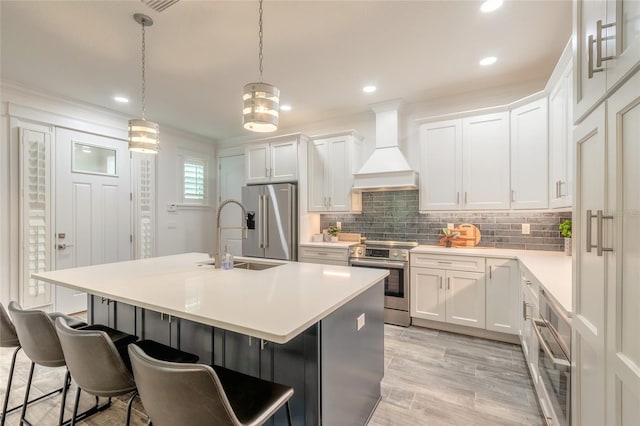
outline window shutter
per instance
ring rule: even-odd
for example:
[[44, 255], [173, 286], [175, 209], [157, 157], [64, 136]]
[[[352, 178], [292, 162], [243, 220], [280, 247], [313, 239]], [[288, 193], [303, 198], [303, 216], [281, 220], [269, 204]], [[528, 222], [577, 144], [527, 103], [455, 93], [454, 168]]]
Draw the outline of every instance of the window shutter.
[[155, 156], [151, 156], [143, 154], [134, 154], [134, 166], [136, 170], [135, 200], [136, 222], [136, 243], [134, 251], [135, 258], [149, 258], [155, 256], [155, 234], [154, 230], [155, 216]]
[[205, 183], [205, 162], [199, 159], [185, 158], [183, 165], [183, 196], [185, 203], [192, 203], [203, 204], [206, 202]]

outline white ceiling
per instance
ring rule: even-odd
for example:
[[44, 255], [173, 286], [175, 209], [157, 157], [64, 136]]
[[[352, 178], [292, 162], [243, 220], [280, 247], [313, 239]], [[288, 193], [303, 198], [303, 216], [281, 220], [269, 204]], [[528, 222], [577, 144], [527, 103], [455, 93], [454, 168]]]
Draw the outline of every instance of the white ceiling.
[[[367, 111], [369, 104], [399, 97], [411, 104], [476, 90], [547, 79], [571, 34], [571, 0], [507, 0], [500, 10], [487, 14], [479, 12], [480, 0], [418, 1], [264, 1], [264, 80], [281, 88], [281, 103], [291, 103], [293, 111], [280, 113], [281, 128], [294, 130], [306, 123]], [[181, 1], [160, 14], [137, 1], [1, 1], [1, 78], [121, 112], [134, 118], [140, 114], [140, 69], [141, 29], [131, 16], [138, 11], [151, 16], [155, 24], [147, 30], [147, 118], [218, 140], [250, 134], [241, 125], [242, 85], [258, 79], [257, 1]], [[499, 57], [492, 67], [480, 67], [477, 61], [489, 55]], [[118, 104], [111, 98], [118, 93], [132, 99], [128, 105]], [[367, 96], [360, 89], [366, 84], [376, 84], [378, 91]]]

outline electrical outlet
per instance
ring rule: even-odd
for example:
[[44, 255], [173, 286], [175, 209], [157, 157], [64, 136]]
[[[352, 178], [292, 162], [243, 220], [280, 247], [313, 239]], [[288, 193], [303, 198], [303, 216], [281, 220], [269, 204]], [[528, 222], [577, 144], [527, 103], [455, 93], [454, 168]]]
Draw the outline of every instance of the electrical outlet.
[[177, 210], [177, 204], [173, 203], [168, 203], [167, 206], [167, 211], [170, 212], [176, 212]]
[[522, 224], [522, 234], [525, 235], [529, 235], [530, 233], [530, 224], [526, 223], [524, 224]]
[[336, 226], [340, 231], [341, 229], [341, 222], [339, 221], [336, 222]]
[[454, 223], [448, 223], [447, 226], [448, 229], [454, 229]]
[[357, 319], [356, 323], [357, 327], [357, 331], [359, 331], [365, 324], [365, 313], [362, 313]]

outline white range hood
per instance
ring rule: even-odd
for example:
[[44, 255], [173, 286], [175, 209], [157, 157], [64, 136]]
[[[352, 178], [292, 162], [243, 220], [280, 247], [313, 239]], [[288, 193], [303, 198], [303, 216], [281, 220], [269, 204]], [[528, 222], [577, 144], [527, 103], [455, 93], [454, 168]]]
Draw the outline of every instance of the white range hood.
[[398, 112], [401, 101], [396, 100], [377, 104], [370, 106], [376, 114], [376, 148], [358, 172], [354, 174], [354, 180], [353, 189], [360, 191], [396, 190], [418, 189], [418, 173], [411, 168], [399, 147]]

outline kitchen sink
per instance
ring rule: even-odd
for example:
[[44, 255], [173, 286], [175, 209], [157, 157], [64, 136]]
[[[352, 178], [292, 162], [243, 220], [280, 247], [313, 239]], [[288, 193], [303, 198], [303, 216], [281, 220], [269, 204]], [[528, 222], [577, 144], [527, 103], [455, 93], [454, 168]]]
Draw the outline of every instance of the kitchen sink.
[[[272, 263], [260, 262], [241, 260], [234, 260], [234, 269], [238, 269], [253, 270], [258, 271], [268, 269], [279, 266], [283, 265], [283, 263]], [[198, 266], [204, 266], [202, 265], [212, 266], [216, 263], [212, 260], [210, 261], [202, 262], [198, 263]]]

